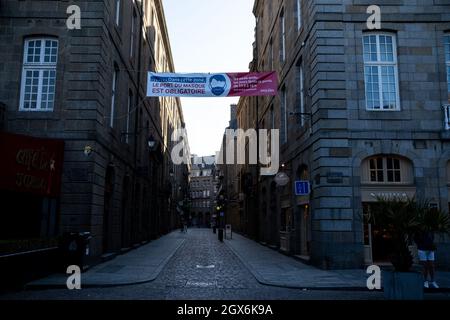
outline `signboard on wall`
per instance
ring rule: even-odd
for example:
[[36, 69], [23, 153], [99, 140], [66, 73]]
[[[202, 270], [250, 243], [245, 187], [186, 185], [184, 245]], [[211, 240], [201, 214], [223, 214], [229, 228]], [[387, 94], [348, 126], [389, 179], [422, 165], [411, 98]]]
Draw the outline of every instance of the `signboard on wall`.
[[310, 194], [310, 182], [308, 181], [295, 181], [295, 192], [296, 196], [305, 196]]
[[226, 73], [204, 74], [195, 73], [191, 74], [163, 73], [155, 73], [151, 72], [148, 74], [147, 97], [226, 97], [249, 96], [273, 96], [277, 95], [278, 81], [276, 72], [248, 73]]
[[0, 189], [13, 191], [30, 193], [43, 196], [52, 197], [58, 197], [60, 193], [64, 148], [64, 141], [52, 139], [44, 139], [8, 133], [0, 132], [0, 148], [2, 155], [0, 158]]

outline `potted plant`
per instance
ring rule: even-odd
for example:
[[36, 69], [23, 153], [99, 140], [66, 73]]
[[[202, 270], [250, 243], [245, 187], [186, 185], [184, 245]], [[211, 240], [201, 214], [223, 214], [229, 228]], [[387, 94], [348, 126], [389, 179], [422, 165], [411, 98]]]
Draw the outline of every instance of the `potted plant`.
[[377, 201], [371, 208], [369, 215], [369, 222], [385, 230], [392, 238], [393, 247], [392, 248], [391, 260], [394, 271], [383, 271], [383, 278], [385, 298], [392, 300], [406, 299], [409, 300], [418, 300], [423, 299], [423, 276], [421, 272], [412, 270], [413, 262], [413, 258], [409, 246], [416, 234], [423, 232], [449, 232], [450, 228], [450, 220], [447, 214], [435, 208], [432, 208], [427, 200], [420, 201], [413, 198], [391, 197], [389, 198], [377, 197]]

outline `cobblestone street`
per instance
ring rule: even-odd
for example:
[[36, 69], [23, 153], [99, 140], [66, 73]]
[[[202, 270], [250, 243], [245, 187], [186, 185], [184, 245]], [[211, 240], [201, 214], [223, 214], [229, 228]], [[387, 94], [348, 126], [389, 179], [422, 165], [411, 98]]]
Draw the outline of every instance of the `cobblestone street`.
[[[180, 236], [186, 237], [186, 241], [179, 248], [155, 280], [148, 283], [133, 285], [104, 288], [89, 288], [72, 291], [65, 289], [30, 290], [2, 295], [0, 299], [64, 299], [120, 299], [131, 300], [154, 299], [175, 299], [198, 300], [222, 299], [233, 300], [239, 299], [262, 300], [270, 299], [279, 300], [298, 299], [349, 300], [378, 300], [383, 299], [383, 293], [357, 290], [314, 290], [292, 289], [260, 284], [229, 247], [226, 243], [219, 242], [216, 235], [209, 229], [190, 229], [187, 234], [172, 236], [175, 242]], [[446, 293], [426, 294], [426, 299], [449, 299], [450, 295]]]

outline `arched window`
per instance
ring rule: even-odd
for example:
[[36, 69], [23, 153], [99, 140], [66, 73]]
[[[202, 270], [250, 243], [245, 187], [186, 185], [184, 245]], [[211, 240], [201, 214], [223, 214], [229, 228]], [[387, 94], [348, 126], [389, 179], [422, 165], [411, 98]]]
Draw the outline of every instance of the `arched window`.
[[363, 163], [362, 167], [363, 171], [362, 178], [362, 182], [374, 184], [378, 183], [383, 184], [412, 184], [414, 180], [412, 163], [408, 159], [395, 155], [379, 155], [366, 159]]
[[54, 38], [33, 38], [25, 40], [24, 48], [24, 54], [22, 74], [20, 104], [19, 110], [24, 111], [52, 111], [54, 107], [56, 78], [56, 71], [58, 52], [58, 40]]

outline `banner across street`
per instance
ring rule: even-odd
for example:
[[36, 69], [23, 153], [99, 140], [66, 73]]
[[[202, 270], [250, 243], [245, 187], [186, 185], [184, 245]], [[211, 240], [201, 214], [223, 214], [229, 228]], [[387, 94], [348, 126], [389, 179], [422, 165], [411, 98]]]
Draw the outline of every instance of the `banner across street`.
[[148, 79], [147, 96], [152, 97], [224, 97], [247, 96], [273, 96], [277, 95], [278, 80], [276, 72], [250, 73], [239, 73], [193, 74], [161, 73], [155, 73], [149, 72]]

